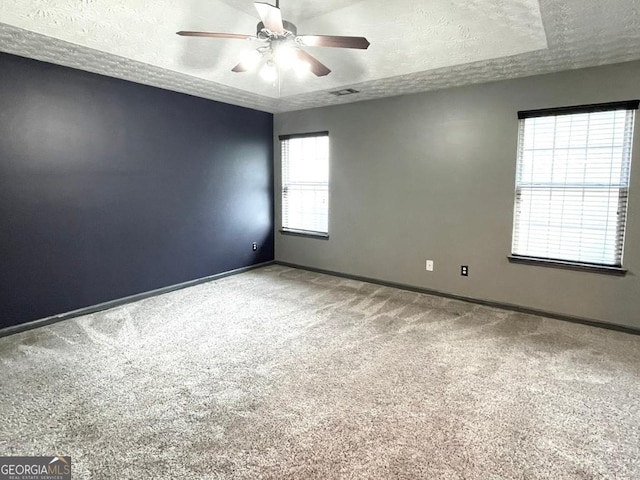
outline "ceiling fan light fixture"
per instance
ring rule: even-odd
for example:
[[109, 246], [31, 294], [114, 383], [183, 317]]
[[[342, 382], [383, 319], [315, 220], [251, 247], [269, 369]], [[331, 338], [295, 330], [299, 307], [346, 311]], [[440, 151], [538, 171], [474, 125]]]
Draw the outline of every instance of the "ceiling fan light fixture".
[[268, 61], [262, 68], [260, 71], [260, 75], [262, 79], [269, 82], [274, 82], [277, 78], [277, 70], [276, 66], [272, 61]]
[[311, 68], [310, 64], [308, 62], [298, 59], [297, 60], [294, 64], [294, 70], [298, 77], [301, 78], [305, 76], [310, 72]]
[[258, 50], [252, 50], [247, 52], [242, 56], [240, 64], [245, 70], [250, 71], [255, 69], [261, 60], [262, 56]]
[[274, 50], [274, 60], [277, 65], [283, 70], [287, 70], [295, 66], [296, 61], [297, 57], [295, 50], [291, 45], [286, 44], [282, 44], [277, 46]]

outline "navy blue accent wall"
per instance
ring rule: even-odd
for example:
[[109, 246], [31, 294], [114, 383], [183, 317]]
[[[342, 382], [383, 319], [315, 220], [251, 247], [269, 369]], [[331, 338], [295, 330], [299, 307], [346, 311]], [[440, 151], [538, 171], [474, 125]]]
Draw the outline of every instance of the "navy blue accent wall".
[[[273, 115], [5, 54], [0, 54], [0, 328], [50, 316], [273, 259]], [[253, 253], [251, 243], [256, 241], [260, 248]]]

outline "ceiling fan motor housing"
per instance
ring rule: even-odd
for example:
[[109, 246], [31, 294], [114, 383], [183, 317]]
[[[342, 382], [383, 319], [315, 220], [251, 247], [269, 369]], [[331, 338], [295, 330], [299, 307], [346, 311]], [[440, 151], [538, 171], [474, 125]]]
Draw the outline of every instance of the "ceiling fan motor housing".
[[[298, 35], [297, 34], [297, 27], [292, 23], [288, 21], [284, 20], [282, 21], [285, 32], [280, 36], [290, 36], [286, 33], [289, 32], [294, 36]], [[259, 22], [257, 25], [257, 35], [259, 39], [261, 36], [261, 32], [266, 29], [263, 22]]]

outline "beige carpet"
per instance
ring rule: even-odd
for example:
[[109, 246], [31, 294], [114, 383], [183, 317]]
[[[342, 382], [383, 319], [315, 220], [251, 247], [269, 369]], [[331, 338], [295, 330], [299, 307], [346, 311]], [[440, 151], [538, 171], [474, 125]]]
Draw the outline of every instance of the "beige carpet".
[[640, 337], [454, 301], [278, 266], [272, 266], [88, 316], [1, 339], [0, 455], [55, 454], [72, 455], [75, 479], [384, 479], [562, 479], [640, 479]]

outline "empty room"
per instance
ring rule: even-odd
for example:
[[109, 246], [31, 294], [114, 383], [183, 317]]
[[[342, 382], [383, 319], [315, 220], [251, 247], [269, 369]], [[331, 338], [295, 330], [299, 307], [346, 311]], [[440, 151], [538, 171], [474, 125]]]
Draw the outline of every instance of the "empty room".
[[0, 480], [137, 479], [640, 479], [640, 196], [640, 1], [471, 0], [358, 0], [183, 0], [2, 0], [0, 12]]

